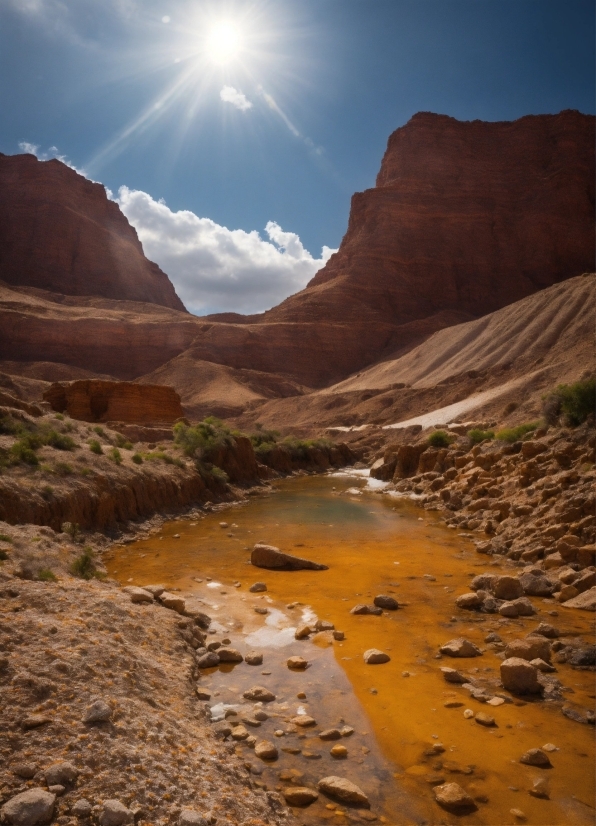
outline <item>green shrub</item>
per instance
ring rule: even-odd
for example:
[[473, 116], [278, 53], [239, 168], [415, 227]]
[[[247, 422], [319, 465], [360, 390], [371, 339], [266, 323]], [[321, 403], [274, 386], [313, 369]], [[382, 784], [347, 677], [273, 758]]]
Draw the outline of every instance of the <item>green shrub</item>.
[[80, 556], [77, 557], [73, 562], [70, 568], [70, 572], [75, 576], [87, 580], [89, 580], [97, 576], [97, 572], [94, 561], [92, 549], [88, 546], [86, 546]]
[[120, 433], [116, 433], [115, 439], [116, 445], [119, 448], [130, 450], [133, 448], [133, 444], [128, 440]]
[[537, 429], [539, 423], [535, 422], [536, 423], [525, 423], [513, 428], [506, 428], [501, 430], [496, 433], [496, 439], [512, 443], [518, 441], [529, 433]]
[[59, 433], [54, 430], [50, 430], [45, 434], [43, 439], [44, 443], [56, 449], [68, 451], [73, 450], [76, 445], [73, 439], [69, 436]]
[[482, 442], [482, 441], [495, 439], [495, 435], [494, 431], [490, 430], [485, 431], [480, 429], [473, 429], [467, 432], [468, 437], [474, 445]]
[[263, 430], [262, 425], [257, 432], [250, 434], [249, 438], [255, 450], [262, 445], [267, 445], [270, 450], [277, 442], [280, 435], [279, 431], [273, 430]]
[[445, 448], [449, 446], [453, 440], [453, 436], [443, 430], [436, 430], [427, 436], [427, 442], [429, 446], [437, 448]]
[[80, 530], [79, 524], [75, 522], [64, 522], [61, 527], [63, 533], [67, 533], [71, 538], [74, 542], [76, 540]]
[[72, 466], [67, 463], [63, 462], [57, 462], [54, 469], [55, 474], [61, 476], [65, 476], [72, 475], [74, 471]]
[[220, 468], [216, 466], [212, 466], [210, 470], [211, 475], [218, 481], [226, 485], [229, 480], [227, 473]]
[[98, 425], [97, 425], [92, 428], [92, 429], [95, 433], [102, 437], [105, 437], [105, 433], [104, 428]]
[[136, 452], [131, 458], [134, 463], [139, 465], [143, 463], [143, 459], [140, 453]]
[[91, 451], [96, 454], [99, 455], [103, 454], [103, 450], [101, 445], [99, 441], [95, 439], [91, 439], [88, 444]]
[[92, 470], [91, 469], [87, 467], [84, 467], [80, 469], [80, 473], [81, 475], [86, 476], [90, 475], [92, 472]]
[[55, 574], [49, 569], [42, 569], [38, 571], [37, 578], [39, 581], [50, 582], [56, 582], [57, 578]]
[[54, 418], [61, 421], [64, 420], [64, 415], [61, 413], [56, 413], [54, 416]]
[[26, 437], [18, 441], [13, 444], [10, 450], [11, 454], [17, 461], [22, 462], [31, 466], [35, 466], [39, 465], [39, 460], [35, 452], [35, 448], [31, 448], [29, 440]]
[[120, 451], [115, 446], [108, 454], [108, 458], [119, 466], [122, 462], [122, 457]]
[[566, 425], [576, 426], [584, 422], [590, 414], [594, 414], [596, 405], [596, 380], [592, 378], [584, 381], [579, 381], [569, 385], [561, 384], [543, 399], [543, 415], [549, 424], [558, 424], [559, 417], [563, 416]]
[[220, 420], [215, 417], [209, 417], [195, 426], [189, 426], [182, 422], [178, 422], [173, 429], [175, 444], [182, 448], [185, 455], [199, 459], [209, 450], [227, 445], [232, 445], [234, 441], [229, 428]]
[[0, 533], [0, 541], [8, 543], [12, 543], [13, 539], [8, 535], [3, 533]]
[[0, 415], [0, 434], [14, 435], [20, 433], [25, 429], [22, 423], [16, 420], [11, 415]]

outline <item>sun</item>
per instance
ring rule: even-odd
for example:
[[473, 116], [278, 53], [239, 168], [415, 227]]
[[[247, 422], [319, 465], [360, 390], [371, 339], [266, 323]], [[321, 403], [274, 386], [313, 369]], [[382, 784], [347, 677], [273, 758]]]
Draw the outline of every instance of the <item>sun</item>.
[[214, 24], [207, 36], [206, 43], [207, 54], [212, 61], [219, 64], [225, 64], [230, 62], [238, 56], [241, 50], [242, 44], [242, 40], [240, 32], [234, 24], [224, 21]]

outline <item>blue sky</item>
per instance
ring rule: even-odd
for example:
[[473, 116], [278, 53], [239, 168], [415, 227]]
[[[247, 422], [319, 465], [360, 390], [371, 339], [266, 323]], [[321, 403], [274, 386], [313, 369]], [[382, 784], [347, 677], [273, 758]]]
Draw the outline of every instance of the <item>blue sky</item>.
[[[589, 0], [229, 0], [0, 0], [0, 151], [14, 155], [29, 143], [39, 157], [60, 156], [108, 187], [138, 231], [146, 251], [170, 275], [187, 306], [199, 313], [222, 310], [259, 311], [301, 288], [338, 245], [346, 229], [351, 193], [373, 186], [389, 134], [421, 109], [465, 119], [508, 120], [532, 113], [553, 113], [569, 107], [594, 113], [594, 4]], [[224, 37], [225, 56], [212, 45], [216, 36]]]

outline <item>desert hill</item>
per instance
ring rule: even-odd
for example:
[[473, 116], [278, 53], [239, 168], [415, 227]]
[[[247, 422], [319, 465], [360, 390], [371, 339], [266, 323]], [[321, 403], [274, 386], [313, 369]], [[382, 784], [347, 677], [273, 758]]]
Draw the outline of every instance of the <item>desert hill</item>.
[[341, 382], [301, 397], [273, 400], [245, 413], [238, 421], [246, 427], [258, 420], [268, 427], [291, 422], [294, 427], [306, 427], [315, 420], [320, 427], [388, 426], [426, 414], [430, 416], [429, 425], [443, 418], [433, 413], [447, 405], [459, 403], [451, 418], [470, 411], [470, 415], [502, 415], [507, 404], [512, 404], [520, 416], [538, 416], [541, 395], [558, 383], [575, 381], [594, 371], [594, 308], [596, 304], [596, 275], [592, 272], [550, 287], [481, 318], [441, 330], [401, 357], [384, 361]]
[[0, 153], [0, 279], [14, 286], [29, 286], [73, 296], [102, 296], [106, 298], [148, 302], [184, 311], [184, 307], [168, 278], [157, 265], [146, 259], [136, 233], [115, 203], [108, 199], [103, 185], [90, 181], [56, 159], [42, 162], [30, 154], [7, 156]]

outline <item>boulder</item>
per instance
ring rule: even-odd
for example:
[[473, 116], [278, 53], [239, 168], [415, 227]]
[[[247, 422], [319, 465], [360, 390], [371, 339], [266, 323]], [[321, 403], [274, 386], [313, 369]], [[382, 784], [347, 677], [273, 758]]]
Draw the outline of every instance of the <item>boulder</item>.
[[526, 595], [546, 597], [552, 594], [556, 584], [538, 571], [536, 572], [528, 572], [521, 574], [519, 580]]
[[309, 635], [313, 633], [313, 629], [308, 625], [302, 625], [297, 628], [294, 635], [295, 639], [299, 640], [306, 639]]
[[457, 607], [468, 610], [473, 610], [482, 606], [484, 600], [483, 599], [482, 595], [475, 592], [471, 592], [458, 596], [455, 602]]
[[148, 603], [153, 603], [153, 594], [142, 588], [134, 586], [129, 586], [123, 589], [129, 596], [131, 602], [135, 604]]
[[299, 656], [293, 656], [287, 659], [287, 667], [292, 670], [303, 670], [307, 668], [309, 664], [307, 660]]
[[73, 815], [79, 818], [87, 818], [91, 816], [92, 812], [92, 805], [86, 798], [81, 798], [76, 801], [72, 807], [71, 811]]
[[108, 721], [111, 717], [113, 712], [111, 706], [101, 699], [95, 701], [87, 708], [83, 717], [83, 722], [90, 724]]
[[190, 598], [185, 600], [184, 615], [194, 620], [195, 624], [204, 629], [208, 629], [211, 623], [211, 617], [204, 613], [204, 604], [198, 600]]
[[302, 807], [310, 805], [318, 799], [319, 795], [315, 790], [305, 787], [295, 786], [297, 787], [286, 787], [282, 789], [282, 794], [287, 804], [290, 806]]
[[393, 611], [398, 609], [399, 607], [397, 600], [393, 597], [389, 595], [382, 594], [378, 595], [374, 598], [374, 605], [384, 610], [388, 610]]
[[440, 651], [442, 654], [453, 657], [462, 658], [469, 658], [479, 656], [482, 654], [481, 650], [474, 644], [470, 641], [464, 638], [455, 638], [441, 646]]
[[551, 655], [551, 644], [547, 639], [540, 636], [530, 636], [522, 640], [513, 640], [509, 642], [505, 650], [506, 657], [511, 658], [520, 658], [529, 661], [538, 658], [550, 663]]
[[212, 820], [210, 815], [205, 816], [193, 809], [182, 809], [178, 818], [178, 826], [210, 826]]
[[390, 656], [384, 652], [377, 649], [370, 649], [363, 653], [365, 654], [363, 656], [365, 664], [382, 664], [386, 663], [390, 661]]
[[504, 688], [514, 694], [522, 695], [525, 694], [536, 694], [541, 693], [542, 688], [538, 680], [538, 670], [526, 660], [518, 657], [511, 657], [504, 660], [500, 666], [500, 675]]
[[159, 600], [163, 606], [180, 614], [184, 614], [186, 606], [185, 599], [178, 595], [165, 591], [160, 595]]
[[220, 660], [218, 652], [214, 651], [209, 651], [197, 658], [197, 666], [202, 669], [205, 669], [215, 667], [219, 665]]
[[53, 816], [56, 795], [41, 788], [32, 788], [9, 799], [2, 807], [2, 814], [5, 820], [13, 826], [34, 826], [41, 824], [49, 823]]
[[493, 583], [492, 592], [497, 599], [502, 599], [508, 601], [514, 600], [523, 595], [524, 592], [521, 581], [516, 577], [508, 576], [498, 576]]
[[328, 776], [320, 780], [317, 785], [318, 789], [325, 794], [344, 803], [353, 804], [357, 804], [369, 808], [370, 804], [369, 800], [365, 793], [355, 784], [348, 780], [337, 776]]
[[257, 582], [250, 586], [249, 591], [253, 593], [267, 592], [267, 587], [266, 583], [262, 582]]
[[99, 817], [99, 822], [100, 826], [121, 826], [133, 821], [133, 813], [122, 803], [116, 799], [110, 799], [104, 801], [102, 810]]
[[362, 604], [358, 604], [351, 609], [350, 613], [356, 615], [374, 615], [378, 616], [382, 615], [382, 608], [375, 606], [377, 605]]
[[469, 681], [468, 679], [455, 669], [446, 667], [443, 667], [440, 669], [443, 674], [445, 681], [450, 683], [459, 684], [463, 684]]
[[532, 766], [546, 768], [551, 767], [552, 765], [548, 756], [542, 749], [536, 748], [532, 748], [524, 753], [520, 759], [520, 762]]
[[279, 753], [277, 747], [273, 743], [266, 741], [258, 741], [255, 746], [255, 755], [261, 759], [271, 761], [277, 759]]
[[436, 802], [448, 811], [459, 814], [475, 811], [477, 807], [470, 795], [457, 783], [447, 783], [433, 787]]
[[596, 587], [593, 587], [574, 597], [563, 602], [564, 607], [583, 609], [583, 610], [596, 611]]
[[256, 543], [251, 554], [251, 564], [261, 568], [283, 570], [299, 570], [303, 569], [314, 570], [327, 570], [328, 566], [310, 561], [299, 557], [284, 553], [277, 548], [266, 544]]
[[275, 701], [276, 695], [266, 688], [261, 686], [254, 686], [242, 693], [244, 698], [255, 702], [270, 702]]
[[77, 779], [79, 772], [77, 768], [69, 761], [61, 761], [53, 764], [44, 771], [47, 785], [49, 786], [58, 784], [66, 787], [71, 784]]
[[263, 664], [263, 654], [259, 652], [248, 652], [244, 658], [245, 662], [249, 665], [255, 666]]
[[217, 649], [217, 653], [220, 662], [238, 663], [243, 661], [243, 657], [241, 653], [237, 650], [231, 647], [227, 646], [223, 646]]

